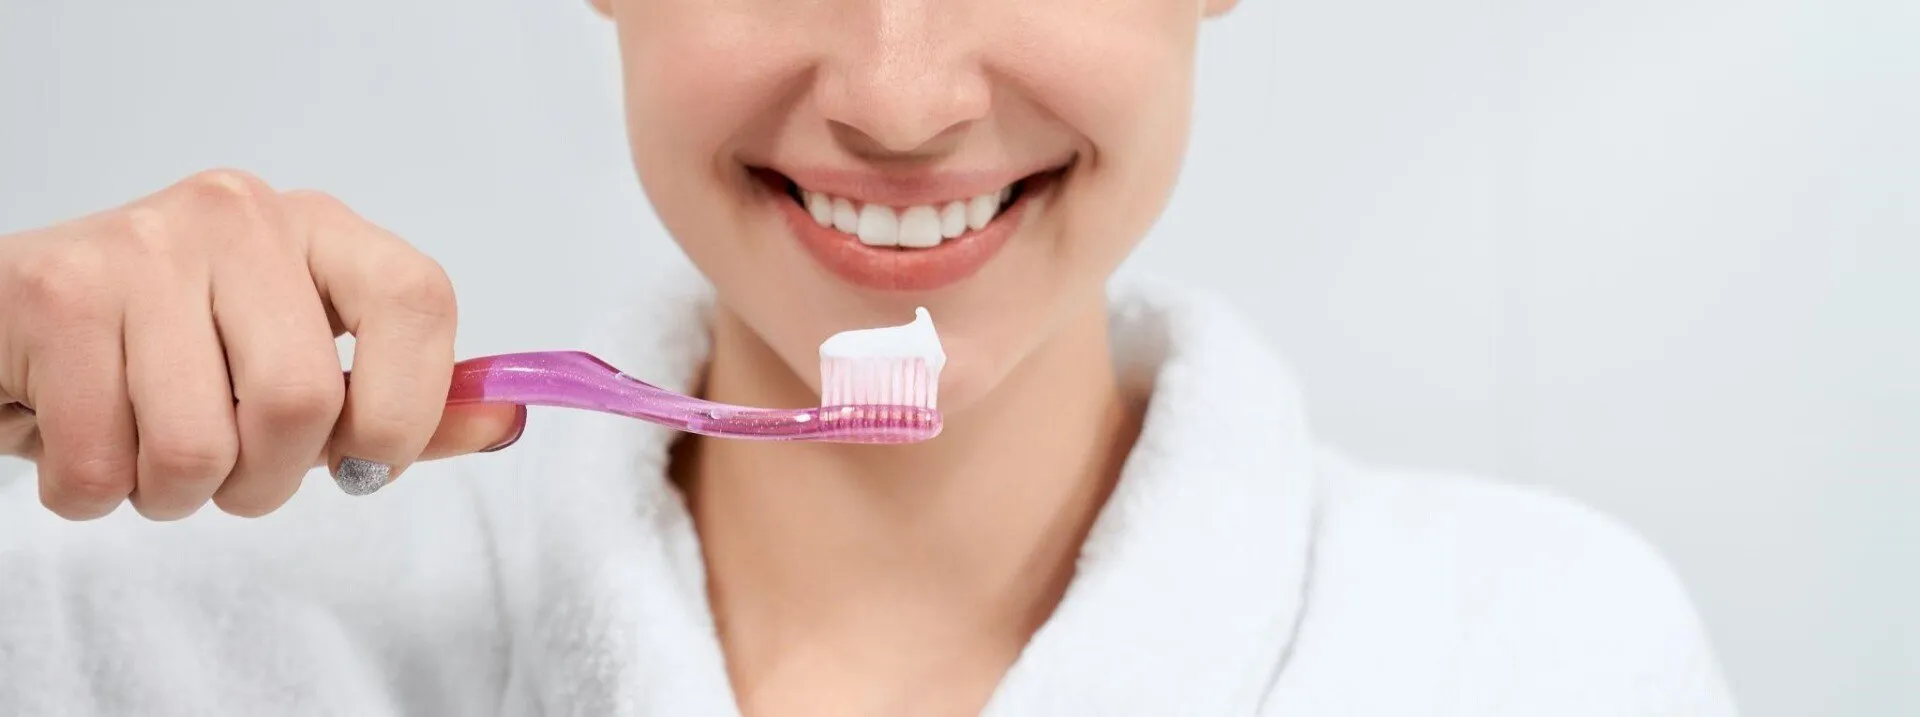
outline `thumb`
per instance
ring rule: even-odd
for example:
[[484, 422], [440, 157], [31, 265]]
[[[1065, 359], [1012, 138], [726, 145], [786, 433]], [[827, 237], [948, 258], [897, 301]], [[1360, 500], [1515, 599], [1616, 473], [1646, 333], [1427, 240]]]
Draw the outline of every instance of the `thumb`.
[[528, 412], [525, 406], [506, 404], [460, 404], [448, 406], [444, 409], [440, 423], [421, 456], [420, 460], [436, 460], [479, 452], [490, 452], [504, 449], [516, 442], [524, 431]]

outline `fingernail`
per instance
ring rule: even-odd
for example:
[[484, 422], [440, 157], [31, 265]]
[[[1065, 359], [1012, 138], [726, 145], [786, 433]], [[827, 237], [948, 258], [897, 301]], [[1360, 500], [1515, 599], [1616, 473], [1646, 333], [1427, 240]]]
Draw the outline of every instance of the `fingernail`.
[[481, 453], [489, 453], [503, 450], [515, 444], [521, 438], [525, 431], [528, 418], [528, 408], [524, 406], [518, 406], [514, 427], [510, 435], [502, 441], [479, 451]]
[[351, 457], [342, 459], [334, 475], [336, 482], [347, 495], [362, 496], [370, 494], [384, 487], [390, 479], [392, 470], [390, 465]]

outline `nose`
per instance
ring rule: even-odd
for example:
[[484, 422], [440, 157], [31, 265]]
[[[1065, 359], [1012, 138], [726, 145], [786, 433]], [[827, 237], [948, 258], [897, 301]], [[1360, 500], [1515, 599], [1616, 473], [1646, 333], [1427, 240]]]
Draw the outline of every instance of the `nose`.
[[974, 36], [957, 25], [957, 18], [936, 14], [932, 9], [965, 5], [937, 0], [867, 0], [844, 5], [843, 21], [856, 18], [851, 27], [840, 27], [826, 56], [815, 92], [819, 109], [837, 141], [848, 151], [860, 156], [935, 155], [946, 152], [964, 133], [968, 125], [986, 116], [991, 106], [991, 86], [974, 50], [963, 38]]

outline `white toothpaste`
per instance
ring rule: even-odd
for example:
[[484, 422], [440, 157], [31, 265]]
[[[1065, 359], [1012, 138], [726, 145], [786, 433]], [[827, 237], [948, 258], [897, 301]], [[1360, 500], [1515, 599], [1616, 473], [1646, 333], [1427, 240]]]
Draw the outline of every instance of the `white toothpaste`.
[[832, 336], [819, 347], [820, 360], [915, 359], [923, 360], [929, 372], [935, 375], [944, 367], [946, 357], [929, 313], [925, 308], [917, 308], [914, 322], [901, 326], [845, 331]]

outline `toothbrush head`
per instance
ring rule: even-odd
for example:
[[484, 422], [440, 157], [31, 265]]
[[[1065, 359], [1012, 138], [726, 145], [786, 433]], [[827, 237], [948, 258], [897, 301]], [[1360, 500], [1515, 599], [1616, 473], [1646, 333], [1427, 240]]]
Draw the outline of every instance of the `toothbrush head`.
[[921, 357], [876, 357], [872, 358], [823, 358], [821, 362], [821, 407], [877, 405], [937, 409], [939, 371]]
[[865, 428], [840, 435], [837, 440], [848, 442], [901, 443], [929, 439], [938, 434], [942, 421], [937, 409], [939, 375], [946, 358], [926, 308], [918, 308], [914, 322], [903, 326], [843, 332], [828, 339], [820, 348], [821, 421], [847, 421]]
[[876, 359], [822, 360], [821, 407], [816, 411], [822, 429], [828, 429], [827, 439], [835, 442], [889, 444], [917, 442], [938, 436], [942, 426], [941, 416], [935, 407], [937, 400], [937, 372], [929, 371], [926, 362], [915, 359]]

